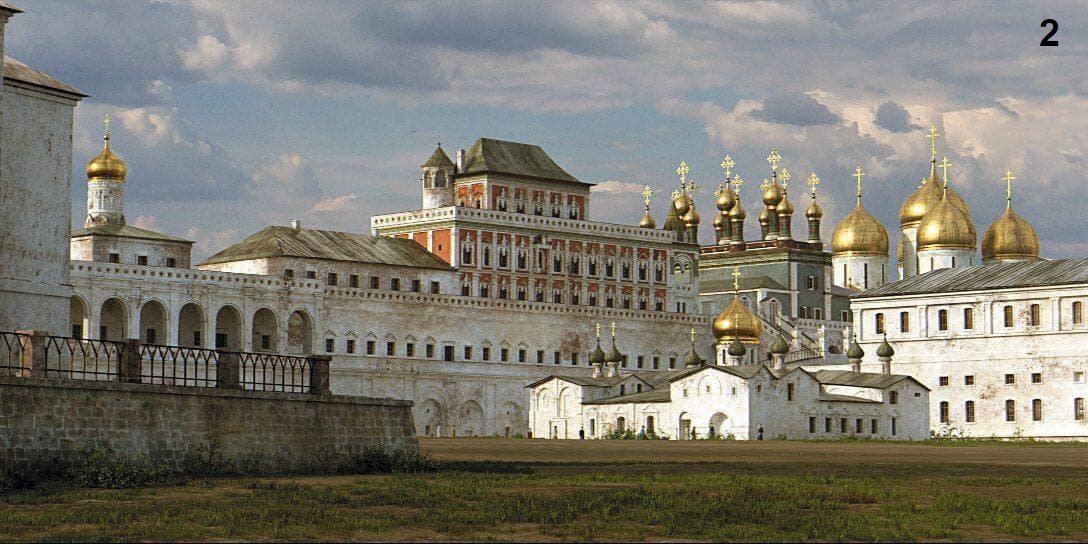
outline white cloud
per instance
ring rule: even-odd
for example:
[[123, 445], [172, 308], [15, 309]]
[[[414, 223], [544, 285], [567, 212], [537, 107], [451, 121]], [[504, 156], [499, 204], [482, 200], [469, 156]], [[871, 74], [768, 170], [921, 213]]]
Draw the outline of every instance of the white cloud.
[[183, 65], [186, 69], [208, 72], [219, 70], [228, 66], [231, 56], [231, 52], [227, 45], [221, 42], [214, 36], [205, 34], [199, 37], [192, 48], [180, 52]]
[[614, 180], [607, 180], [599, 183], [592, 187], [592, 193], [599, 193], [609, 195], [618, 195], [641, 194], [644, 187], [636, 183], [625, 182]]
[[158, 219], [153, 215], [145, 214], [141, 214], [131, 221], [131, 224], [136, 227], [154, 231], [158, 225]]
[[327, 198], [316, 203], [310, 208], [310, 212], [326, 212], [339, 211], [354, 208], [358, 197], [354, 192], [349, 194]]

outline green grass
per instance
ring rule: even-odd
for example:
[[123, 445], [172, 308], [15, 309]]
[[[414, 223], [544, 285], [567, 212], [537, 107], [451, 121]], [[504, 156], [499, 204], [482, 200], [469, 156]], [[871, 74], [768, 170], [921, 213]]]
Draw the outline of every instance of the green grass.
[[0, 498], [0, 541], [272, 540], [657, 540], [661, 539], [747, 541], [810, 540], [1084, 540], [1088, 535], [1088, 496], [1085, 476], [1055, 477], [1026, 476], [1007, 466], [963, 468], [927, 465], [899, 466], [861, 465], [827, 474], [808, 474], [805, 461], [790, 464], [668, 463], [635, 466], [602, 464], [521, 466], [497, 465], [501, 472], [487, 472], [487, 463], [474, 463], [429, 474], [192, 480], [188, 485], [122, 490], [51, 488], [14, 493]]

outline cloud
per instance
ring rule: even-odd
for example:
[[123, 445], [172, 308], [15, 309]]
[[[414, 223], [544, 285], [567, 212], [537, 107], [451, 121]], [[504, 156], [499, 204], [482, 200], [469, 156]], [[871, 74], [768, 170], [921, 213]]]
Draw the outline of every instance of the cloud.
[[923, 127], [918, 125], [912, 124], [909, 112], [904, 108], [893, 101], [889, 100], [880, 105], [875, 112], [875, 124], [880, 127], [895, 133], [901, 133], [919, 129]]
[[636, 183], [632, 183], [613, 180], [607, 180], [596, 184], [591, 188], [592, 193], [599, 193], [609, 195], [625, 195], [636, 194], [641, 195], [644, 187]]
[[769, 122], [797, 126], [828, 125], [837, 123], [840, 119], [825, 106], [807, 94], [797, 93], [795, 94], [782, 94], [770, 97], [764, 100], [761, 109], [754, 110], [749, 114], [754, 118]]
[[140, 214], [134, 220], [129, 221], [133, 226], [149, 230], [155, 230], [158, 225], [158, 221], [155, 216], [146, 214]]
[[339, 211], [354, 208], [358, 197], [354, 192], [350, 194], [327, 198], [316, 203], [310, 208], [310, 212], [326, 212]]

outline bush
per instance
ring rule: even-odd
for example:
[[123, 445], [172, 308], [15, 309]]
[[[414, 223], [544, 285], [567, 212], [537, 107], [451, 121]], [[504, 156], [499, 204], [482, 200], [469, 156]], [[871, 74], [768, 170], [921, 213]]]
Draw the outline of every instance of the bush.
[[341, 473], [356, 474], [418, 473], [436, 471], [439, 465], [428, 455], [421, 453], [417, 450], [405, 448], [389, 448], [379, 445], [368, 445], [361, 454], [350, 457], [336, 470]]
[[152, 462], [147, 456], [125, 457], [109, 457], [100, 451], [84, 452], [82, 459], [71, 466], [69, 475], [73, 484], [79, 487], [98, 488], [128, 488], [155, 485], [176, 484], [179, 478], [178, 474], [165, 465]]
[[27, 471], [19, 470], [9, 465], [0, 466], [0, 494], [6, 494], [15, 491], [32, 488], [34, 485], [34, 479]]

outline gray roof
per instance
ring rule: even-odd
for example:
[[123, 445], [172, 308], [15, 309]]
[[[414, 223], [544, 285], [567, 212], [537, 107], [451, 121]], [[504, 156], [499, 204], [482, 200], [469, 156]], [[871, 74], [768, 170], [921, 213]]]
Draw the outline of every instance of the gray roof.
[[865, 298], [904, 295], [1002, 289], [1088, 283], [1088, 259], [1064, 259], [992, 264], [952, 269], [944, 269], [915, 276], [858, 293], [853, 298]]
[[3, 58], [3, 75], [4, 79], [9, 79], [40, 87], [62, 92], [80, 97], [84, 97], [89, 96], [84, 93], [44, 73], [34, 69], [15, 59], [5, 55]]
[[871, 403], [882, 404], [881, 401], [848, 395], [830, 394], [825, 393], [820, 395], [818, 400], [822, 401], [839, 402]]
[[276, 257], [293, 257], [417, 267], [450, 270], [449, 265], [412, 240], [399, 238], [377, 237], [360, 234], [279, 226], [270, 226], [215, 254], [204, 261], [203, 265]]
[[426, 162], [420, 167], [444, 167], [453, 166], [453, 163], [443, 149], [439, 145]]
[[[767, 276], [753, 276], [739, 279], [738, 283], [741, 291], [748, 291], [758, 289], [768, 289], [786, 291], [790, 290], [787, 287]], [[706, 293], [731, 292], [733, 289], [733, 279], [719, 279], [715, 280], [704, 280], [700, 282], [700, 293]]]
[[89, 236], [103, 236], [129, 238], [183, 243], [188, 244], [193, 244], [193, 241], [178, 237], [128, 225], [108, 224], [101, 224], [73, 231], [69, 237], [74, 238]]
[[0, 10], [4, 10], [13, 13], [22, 13], [22, 11], [0, 0]]
[[909, 376], [903, 375], [876, 373], [856, 372], [845, 370], [821, 370], [809, 372], [813, 377], [823, 385], [839, 385], [859, 387], [885, 389], [905, 379], [909, 379], [921, 384]]
[[670, 402], [670, 390], [665, 388], [622, 395], [600, 399], [585, 401], [581, 404], [591, 405], [596, 404], [614, 404], [637, 403]]
[[578, 183], [588, 185], [569, 174], [553, 161], [543, 149], [535, 145], [484, 138], [479, 138], [465, 156], [462, 174], [498, 173], [556, 181]]
[[616, 376], [595, 378], [563, 375], [551, 375], [531, 383], [525, 387], [531, 388], [554, 379], [559, 379], [582, 386], [586, 386], [609, 387], [618, 384], [630, 375], [623, 375], [617, 374]]
[[763, 365], [757, 364], [746, 364], [744, 365], [731, 365], [727, 366], [719, 365], [704, 365], [679, 371], [670, 376], [668, 381], [672, 382], [691, 375], [706, 369], [712, 369], [730, 374], [745, 379], [751, 379], [762, 369], [767, 368]]

